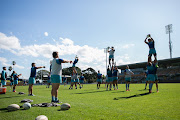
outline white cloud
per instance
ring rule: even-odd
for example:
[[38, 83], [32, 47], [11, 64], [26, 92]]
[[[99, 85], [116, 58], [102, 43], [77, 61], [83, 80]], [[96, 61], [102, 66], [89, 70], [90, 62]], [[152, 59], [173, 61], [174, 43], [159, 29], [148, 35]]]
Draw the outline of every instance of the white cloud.
[[[7, 67], [12, 66], [12, 64], [9, 64], [7, 59], [3, 57], [0, 57], [0, 60], [1, 64]], [[14, 66], [20, 69], [24, 69], [24, 66], [21, 66], [17, 64]]]
[[17, 64], [16, 63], [15, 67], [20, 69], [24, 69], [26, 67], [22, 66], [21, 66]]
[[123, 49], [127, 49], [136, 45], [132, 44], [126, 44], [122, 46]]
[[7, 62], [7, 59], [2, 57], [0, 57], [0, 62], [5, 63]]
[[9, 36], [9, 37], [5, 35], [5, 34], [0, 32], [0, 49], [12, 50], [13, 52], [13, 48], [15, 50], [19, 50], [20, 48], [20, 44], [19, 39], [14, 36]]
[[48, 32], [44, 32], [44, 35], [47, 36], [48, 36]]
[[[77, 65], [79, 67], [82, 69], [87, 69], [85, 68], [91, 67], [95, 69], [96, 71], [99, 70], [104, 74], [106, 73], [106, 56], [103, 49], [98, 49], [100, 48], [93, 47], [86, 45], [82, 46], [76, 45], [73, 43], [75, 42], [68, 38], [59, 38], [60, 41], [56, 40], [52, 38], [55, 42], [57, 44], [49, 44], [49, 43], [38, 45], [37, 44], [25, 46], [21, 46], [20, 43], [17, 44], [19, 44], [19, 49], [10, 49], [9, 51], [19, 56], [23, 55], [28, 56], [36, 57], [40, 58], [36, 60], [37, 63], [41, 63], [44, 65], [48, 65], [50, 61], [46, 61], [42, 60], [41, 58], [47, 58], [52, 59], [52, 52], [54, 51], [58, 51], [60, 55], [60, 57], [68, 56], [69, 55], [73, 56], [78, 55], [79, 59], [79, 61]], [[122, 56], [115, 56], [116, 65], [128, 64], [130, 59], [128, 55], [126, 54]], [[126, 44], [128, 45], [124, 45], [123, 48], [126, 49], [135, 45], [133, 44]], [[72, 65], [66, 64], [62, 65], [65, 66], [70, 66]], [[6, 39], [8, 42], [12, 39]], [[22, 69], [23, 67], [21, 66], [17, 66]], [[73, 61], [74, 60], [74, 56], [71, 60]], [[19, 41], [16, 37], [17, 43]]]

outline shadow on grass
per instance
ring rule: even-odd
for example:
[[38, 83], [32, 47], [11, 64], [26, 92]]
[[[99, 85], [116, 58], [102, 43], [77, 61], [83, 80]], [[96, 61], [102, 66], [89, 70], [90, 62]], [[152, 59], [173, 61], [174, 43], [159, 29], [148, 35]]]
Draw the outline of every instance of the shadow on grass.
[[107, 90], [102, 90], [104, 91], [95, 91], [89, 92], [77, 93], [71, 93], [74, 94], [83, 94], [94, 93], [103, 92], [107, 92]]
[[64, 110], [60, 109], [57, 111], [67, 111], [69, 110]]
[[146, 93], [138, 94], [126, 97], [118, 97], [113, 99], [113, 100], [126, 99], [132, 98], [135, 97], [140, 97], [145, 95], [149, 95], [151, 93], [148, 92]]
[[141, 90], [137, 90], [140, 91], [146, 91], [150, 89], [143, 89]]
[[125, 92], [127, 91], [117, 91], [115, 92], [111, 92], [114, 93]]
[[18, 97], [22, 97], [20, 96], [9, 96], [7, 97], [1, 97], [0, 99], [11, 98]]

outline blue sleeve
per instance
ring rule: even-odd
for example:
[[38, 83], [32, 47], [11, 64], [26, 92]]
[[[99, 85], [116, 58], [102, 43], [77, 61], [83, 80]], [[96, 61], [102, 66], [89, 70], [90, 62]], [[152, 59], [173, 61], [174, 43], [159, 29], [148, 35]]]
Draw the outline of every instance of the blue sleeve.
[[37, 67], [33, 67], [36, 69], [37, 69]]
[[57, 59], [56, 62], [57, 64], [61, 64], [63, 61], [63, 59]]

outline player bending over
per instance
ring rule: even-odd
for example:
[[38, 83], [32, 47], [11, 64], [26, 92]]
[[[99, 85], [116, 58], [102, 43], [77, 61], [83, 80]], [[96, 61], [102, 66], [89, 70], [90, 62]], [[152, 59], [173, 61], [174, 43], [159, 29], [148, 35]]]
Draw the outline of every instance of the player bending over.
[[126, 85], [126, 91], [130, 91], [129, 87], [130, 85], [131, 79], [131, 75], [135, 74], [130, 70], [128, 65], [127, 64], [125, 71], [124, 70], [125, 75]]
[[100, 71], [98, 71], [97, 78], [97, 89], [101, 88], [100, 87], [101, 81], [102, 83], [102, 73], [101, 75]]
[[30, 65], [32, 66], [30, 75], [29, 80], [29, 89], [28, 87], [29, 96], [36, 96], [32, 93], [33, 91], [33, 85], [34, 85], [36, 81], [35, 82], [36, 73], [36, 69], [45, 68], [45, 66], [36, 67], [36, 65], [37, 64], [33, 63]]
[[14, 70], [13, 72], [14, 84], [13, 88], [13, 92], [16, 92], [16, 87], [18, 84], [18, 78], [23, 74], [19, 74], [19, 76]]
[[59, 58], [58, 52], [54, 52], [52, 53], [53, 59], [52, 63], [51, 76], [52, 90], [51, 89], [52, 101], [50, 102], [60, 103], [57, 96], [58, 96], [58, 91], [60, 84], [61, 82], [62, 84], [62, 63], [69, 63], [73, 62], [71, 61], [60, 59]]
[[[157, 56], [154, 43], [155, 43], [153, 39], [149, 33], [144, 41], [149, 47], [149, 50], [148, 61], [152, 60], [151, 59], [152, 54], [153, 54], [155, 59], [157, 59], [157, 57], [155, 56]], [[148, 42], [146, 41], [148, 38]]]

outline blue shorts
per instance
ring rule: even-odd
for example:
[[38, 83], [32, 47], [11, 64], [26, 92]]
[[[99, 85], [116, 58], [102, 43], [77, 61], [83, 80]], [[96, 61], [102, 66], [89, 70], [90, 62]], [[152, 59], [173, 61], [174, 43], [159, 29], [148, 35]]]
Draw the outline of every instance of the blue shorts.
[[149, 82], [150, 81], [155, 81], [155, 75], [153, 74], [148, 74], [147, 78]]
[[111, 82], [113, 81], [113, 77], [108, 77], [108, 81]]
[[119, 80], [117, 79], [119, 78], [115, 76], [114, 78], [113, 76], [113, 81]]
[[3, 86], [6, 85], [6, 80], [1, 80], [1, 83]]
[[128, 82], [130, 82], [131, 81], [131, 77], [127, 77], [124, 79]]
[[14, 85], [18, 85], [18, 80], [14, 80]]
[[75, 82], [78, 83], [79, 81], [79, 79], [75, 79]]
[[114, 55], [109, 55], [109, 59], [114, 59]]
[[75, 80], [73, 79], [71, 79], [71, 83], [75, 82]]
[[29, 84], [35, 84], [36, 83], [35, 78], [36, 77], [30, 77], [29, 80]]
[[109, 80], [107, 78], [106, 83], [109, 83]]
[[97, 79], [97, 82], [102, 82], [102, 79]]
[[51, 75], [51, 83], [62, 83], [62, 79], [60, 75]]
[[73, 64], [72, 67], [75, 67], [75, 64]]
[[151, 54], [156, 54], [156, 52], [155, 48], [151, 49], [149, 51], [149, 56], [153, 55]]
[[47, 80], [47, 83], [51, 83], [51, 81], [49, 80]]
[[14, 85], [14, 81], [10, 83], [10, 85]]
[[84, 83], [84, 80], [80, 80], [80, 83]]

